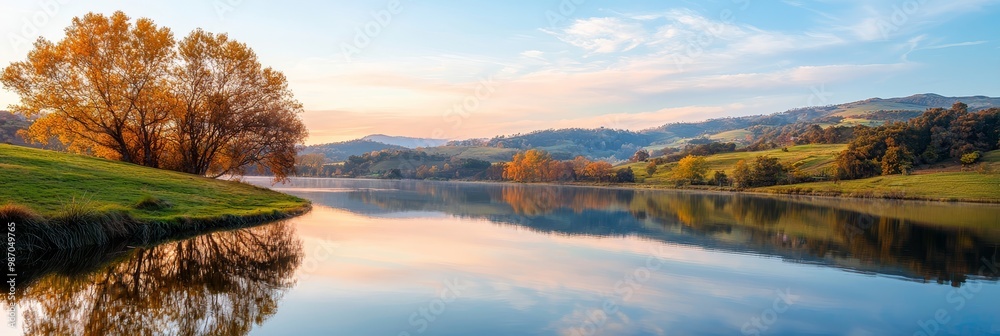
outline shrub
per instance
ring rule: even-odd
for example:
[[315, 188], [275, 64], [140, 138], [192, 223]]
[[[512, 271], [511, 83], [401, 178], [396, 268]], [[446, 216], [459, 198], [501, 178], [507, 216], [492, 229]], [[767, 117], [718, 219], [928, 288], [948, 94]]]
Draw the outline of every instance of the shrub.
[[961, 163], [966, 166], [971, 165], [977, 162], [981, 159], [982, 155], [980, 151], [975, 151], [973, 152], [967, 153], [962, 155], [960, 159]]
[[0, 221], [5, 225], [10, 222], [40, 222], [43, 218], [40, 216], [31, 209], [25, 206], [16, 204], [6, 204], [0, 207]]
[[721, 186], [728, 185], [729, 183], [729, 179], [725, 172], [717, 170], [718, 171], [715, 171], [712, 178], [713, 184], [714, 184], [721, 187]]
[[626, 167], [622, 168], [615, 173], [616, 181], [619, 183], [632, 183], [636, 182], [635, 176], [633, 170], [630, 168]]
[[167, 201], [154, 196], [149, 195], [145, 195], [142, 199], [134, 205], [134, 208], [141, 210], [154, 211], [166, 209], [171, 207], [172, 205]]
[[707, 163], [705, 158], [700, 156], [688, 155], [688, 156], [680, 160], [676, 167], [674, 167], [673, 174], [673, 178], [680, 181], [687, 181], [692, 183], [699, 182], [703, 179], [707, 169]]
[[993, 173], [993, 169], [991, 165], [987, 163], [983, 162], [978, 165], [976, 171], [981, 174], [991, 174]]
[[82, 222], [93, 218], [97, 213], [93, 205], [93, 203], [89, 198], [83, 197], [79, 198], [73, 197], [69, 202], [65, 203], [57, 213], [55, 217], [67, 222]]

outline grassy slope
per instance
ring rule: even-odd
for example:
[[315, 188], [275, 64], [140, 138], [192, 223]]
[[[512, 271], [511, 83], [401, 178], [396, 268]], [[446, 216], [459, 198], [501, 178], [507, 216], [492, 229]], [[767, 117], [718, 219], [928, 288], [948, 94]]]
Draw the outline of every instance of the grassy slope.
[[924, 111], [928, 107], [924, 106], [905, 103], [899, 103], [880, 101], [882, 102], [871, 102], [843, 107], [831, 114], [833, 115], [846, 117], [856, 115], [866, 115], [874, 111], [885, 110], [897, 110], [920, 111]]
[[[279, 211], [283, 212], [296, 210], [309, 204], [302, 199], [241, 183], [211, 179], [180, 173], [155, 169], [119, 162], [84, 156], [0, 144], [0, 205], [10, 202], [27, 206], [44, 216], [53, 216], [66, 204], [75, 200], [87, 202], [98, 211], [123, 211], [140, 221], [167, 221], [183, 217], [195, 219], [217, 218], [227, 215], [244, 216]], [[150, 211], [134, 209], [134, 205], [146, 195], [156, 197], [172, 204], [168, 209]]]
[[956, 200], [1000, 202], [1000, 165], [1000, 151], [993, 151], [984, 154], [983, 162], [992, 167], [993, 174], [984, 174], [973, 171], [938, 172], [924, 173], [918, 171], [908, 176], [901, 175], [883, 176], [851, 181], [806, 183], [794, 185], [760, 188], [758, 191], [782, 193], [800, 193], [883, 197], [888, 196], [892, 197], [937, 200]]
[[421, 150], [431, 155], [444, 155], [450, 157], [456, 157], [460, 159], [477, 159], [492, 162], [503, 162], [510, 161], [514, 154], [519, 151], [515, 149], [511, 149], [487, 147], [468, 147], [445, 146], [441, 147], [427, 148]]
[[[788, 153], [778, 149], [768, 151], [723, 153], [706, 157], [709, 174], [718, 169], [730, 174], [736, 163], [741, 160], [749, 161], [758, 156], [765, 155], [778, 158], [782, 162], [788, 164], [800, 164], [799, 169], [809, 174], [818, 174], [831, 167], [836, 154], [845, 149], [847, 145], [805, 145], [801, 146], [788, 147]], [[637, 177], [646, 179], [645, 183], [665, 183], [670, 181], [671, 170], [677, 163], [672, 163], [659, 166], [658, 171], [651, 177], [647, 176], [645, 168], [648, 163], [637, 163], [627, 165], [634, 169]]]
[[[993, 151], [985, 154], [982, 160], [992, 167], [993, 174], [983, 174], [973, 171], [917, 172], [908, 176], [898, 175], [877, 177], [851, 181], [807, 183], [752, 189], [757, 192], [867, 197], [920, 199], [929, 200], [953, 200], [991, 202], [1000, 202], [1000, 151]], [[716, 170], [723, 170], [729, 175], [738, 160], [752, 160], [755, 156], [764, 155], [775, 157], [785, 164], [799, 164], [799, 169], [810, 175], [817, 175], [831, 168], [836, 154], [845, 149], [847, 145], [806, 145], [789, 147], [787, 153], [779, 149], [770, 151], [725, 153], [706, 157], [709, 174]], [[661, 165], [652, 177], [647, 176], [646, 169], [647, 162], [625, 165], [633, 168], [637, 177], [646, 184], [674, 186], [670, 171], [677, 163]]]
[[752, 133], [746, 129], [736, 129], [738, 130], [733, 130], [719, 133], [712, 135], [709, 138], [713, 140], [727, 142], [746, 142], [747, 137], [751, 135]]

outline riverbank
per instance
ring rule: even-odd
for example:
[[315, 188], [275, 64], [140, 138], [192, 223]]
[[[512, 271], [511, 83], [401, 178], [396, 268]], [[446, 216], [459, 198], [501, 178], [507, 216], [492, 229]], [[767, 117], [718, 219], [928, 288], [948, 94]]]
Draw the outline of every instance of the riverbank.
[[[901, 175], [885, 176], [850, 181], [805, 183], [746, 189], [701, 185], [677, 185], [653, 183], [543, 182], [521, 183], [506, 181], [454, 180], [411, 180], [420, 181], [480, 184], [561, 186], [566, 187], [589, 187], [634, 190], [661, 190], [727, 194], [745, 194], [784, 197], [794, 197], [798, 196], [843, 199], [901, 200], [940, 203], [955, 203], [1000, 204], [1000, 174], [981, 174], [973, 172], [944, 172], [912, 175], [906, 176]], [[339, 177], [344, 179], [389, 181], [385, 179], [353, 178]], [[295, 177], [299, 179], [325, 179], [312, 177]]]
[[970, 172], [947, 172], [904, 176], [900, 175], [884, 176], [864, 179], [834, 182], [817, 182], [744, 189], [725, 187], [697, 185], [678, 186], [674, 185], [642, 183], [627, 183], [619, 184], [576, 182], [557, 185], [570, 185], [644, 189], [704, 191], [727, 193], [737, 193], [771, 195], [812, 196], [846, 198], [904, 200], [940, 202], [958, 202], [1000, 204], [1000, 174], [981, 174]]
[[[980, 162], [968, 169], [954, 163], [942, 163], [929, 167], [920, 167], [909, 175], [878, 176], [866, 179], [802, 183], [737, 190], [727, 187], [697, 186], [679, 186], [671, 175], [676, 163], [662, 164], [652, 176], [646, 170], [647, 163], [643, 162], [626, 164], [622, 166], [632, 168], [639, 182], [637, 186], [648, 188], [734, 191], [754, 193], [880, 199], [892, 199], [953, 202], [1000, 203], [1000, 151], [985, 152]], [[776, 157], [784, 166], [795, 167], [799, 174], [807, 176], [821, 176], [833, 171], [836, 155], [845, 149], [847, 145], [802, 145], [766, 151], [722, 153], [704, 157], [708, 175], [719, 170], [732, 177], [737, 162], [741, 160], [751, 161], [758, 156]]]
[[250, 226], [303, 214], [311, 208], [311, 204], [303, 199], [243, 183], [212, 179], [85, 156], [0, 144], [0, 224], [7, 227], [14, 222], [16, 246], [20, 250], [64, 249], [113, 243], [149, 244], [153, 242], [205, 232]]

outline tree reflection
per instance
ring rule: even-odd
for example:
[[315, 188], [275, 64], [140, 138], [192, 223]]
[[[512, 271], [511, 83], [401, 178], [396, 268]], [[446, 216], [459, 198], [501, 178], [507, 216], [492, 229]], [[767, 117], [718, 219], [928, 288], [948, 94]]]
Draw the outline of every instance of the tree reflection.
[[149, 248], [140, 248], [83, 276], [75, 275], [51, 274], [33, 281], [19, 294], [18, 303], [23, 310], [25, 333], [41, 335], [99, 335], [110, 334], [133, 335], [173, 334], [182, 335], [243, 335], [276, 313], [278, 302], [286, 290], [294, 285], [294, 274], [303, 257], [302, 244], [287, 223], [279, 223], [249, 229], [215, 233]]
[[[1000, 229], [990, 227], [952, 226], [947, 223], [930, 224], [904, 217], [890, 208], [883, 211], [865, 201], [837, 200], [842, 204], [855, 204], [863, 210], [850, 210], [845, 206], [831, 206], [819, 201], [732, 194], [692, 193], [534, 185], [490, 184], [470, 184], [405, 182], [394, 184], [379, 181], [379, 188], [357, 189], [362, 181], [330, 181], [337, 185], [354, 191], [324, 196], [338, 198], [333, 204], [350, 210], [354, 207], [372, 211], [371, 204], [387, 211], [438, 211], [462, 217], [485, 218], [497, 223], [513, 224], [540, 232], [604, 236], [636, 235], [668, 242], [698, 245], [709, 248], [746, 251], [781, 256], [787, 260], [805, 262], [906, 277], [920, 281], [933, 281], [959, 286], [969, 275], [978, 275], [984, 257], [990, 261], [1000, 244]], [[983, 206], [970, 213], [964, 208], [948, 209], [976, 222], [986, 222], [998, 216], [998, 208]]]

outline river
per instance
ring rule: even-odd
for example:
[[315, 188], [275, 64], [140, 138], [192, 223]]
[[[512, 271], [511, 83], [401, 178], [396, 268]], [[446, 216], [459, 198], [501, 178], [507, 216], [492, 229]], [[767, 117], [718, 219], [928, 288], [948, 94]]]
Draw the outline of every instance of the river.
[[249, 178], [251, 182], [312, 200], [314, 211], [300, 217], [253, 228], [210, 234], [148, 248], [104, 247], [32, 257], [31, 271], [19, 285], [17, 328], [0, 327], [0, 334], [19, 334], [26, 330], [41, 334], [387, 335], [1000, 335], [1000, 290], [997, 263], [1000, 241], [1000, 206], [990, 205], [768, 196], [559, 186], [379, 180], [295, 179], [289, 184], [271, 186], [267, 179]]

